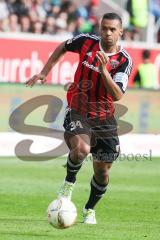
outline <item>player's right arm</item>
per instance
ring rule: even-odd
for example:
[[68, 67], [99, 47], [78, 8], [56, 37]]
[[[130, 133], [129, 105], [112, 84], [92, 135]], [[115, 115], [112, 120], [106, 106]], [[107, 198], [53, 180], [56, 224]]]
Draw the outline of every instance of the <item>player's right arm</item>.
[[40, 73], [35, 75], [28, 80], [26, 82], [26, 86], [30, 86], [32, 87], [39, 79], [43, 85], [47, 80], [46, 78], [51, 69], [59, 60], [64, 54], [68, 51], [76, 53], [80, 53], [84, 42], [88, 37], [88, 34], [80, 34], [73, 38], [66, 41], [65, 41], [58, 46], [52, 54], [45, 65]]
[[65, 46], [66, 42], [67, 41], [63, 42], [55, 49], [55, 50], [49, 58], [45, 65], [39, 74], [37, 74], [32, 77], [28, 80], [27, 80], [25, 84], [27, 85], [25, 86], [29, 86], [32, 87], [36, 82], [40, 80], [43, 85], [47, 80], [46, 78], [51, 69], [59, 60], [66, 52], [67, 50]]

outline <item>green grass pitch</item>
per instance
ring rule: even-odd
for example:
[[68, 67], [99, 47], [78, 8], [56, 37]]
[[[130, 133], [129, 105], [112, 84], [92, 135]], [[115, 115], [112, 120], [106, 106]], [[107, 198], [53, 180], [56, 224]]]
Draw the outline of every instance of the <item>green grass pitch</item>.
[[95, 240], [101, 239], [116, 240], [141, 240], [145, 239], [152, 240], [160, 240], [160, 159], [154, 157], [152, 160], [124, 161], [115, 162], [111, 171], [110, 178], [110, 183], [107, 194], [96, 207], [96, 215], [98, 223], [96, 226], [84, 225], [81, 223], [82, 219], [81, 211], [88, 196], [90, 187], [89, 186], [90, 179], [92, 175], [92, 165], [89, 160], [85, 163], [78, 176], [76, 185], [73, 196], [73, 200], [78, 210], [78, 217], [76, 225], [64, 230], [58, 230], [49, 225], [46, 219], [46, 208], [51, 201], [56, 198], [56, 193], [63, 180], [65, 173], [65, 169], [61, 166], [65, 163], [65, 159], [61, 158], [46, 162], [24, 162], [15, 158], [0, 158], [0, 240], [45, 240], [49, 239], [64, 240], [88, 240], [86, 239]]

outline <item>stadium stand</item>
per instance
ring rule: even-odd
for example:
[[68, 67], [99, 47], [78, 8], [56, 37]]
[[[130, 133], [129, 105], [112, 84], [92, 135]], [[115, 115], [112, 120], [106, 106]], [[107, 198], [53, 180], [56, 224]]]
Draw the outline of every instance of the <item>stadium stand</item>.
[[[160, 0], [146, 0], [142, 1], [128, 0], [120, 0], [122, 1], [115, 0], [110, 1], [113, 2], [120, 6], [122, 8], [127, 10], [130, 16], [130, 20], [128, 26], [125, 30], [124, 39], [127, 40], [136, 40], [141, 41], [141, 40], [149, 42], [160, 42]], [[143, 20], [141, 18], [141, 24], [137, 22], [140, 18], [140, 12], [143, 19]], [[132, 18], [137, 15], [136, 14], [137, 12], [138, 16], [136, 20]], [[137, 25], [141, 25], [141, 26], [137, 26]], [[143, 26], [142, 25], [145, 25], [145, 27]], [[137, 7], [136, 5], [137, 2]], [[144, 15], [141, 14], [143, 13]], [[143, 24], [142, 23], [144, 20]]]
[[82, 32], [97, 33], [98, 20], [96, 16], [96, 10], [98, 1], [93, 0], [87, 2], [89, 3], [81, 4], [79, 7], [75, 1], [71, 1], [65, 0], [60, 1], [56, 0], [47, 1], [49, 0], [37, 0], [33, 1], [29, 0], [10, 0], [0, 2], [0, 31], [3, 32], [8, 32], [6, 31], [14, 32], [41, 33], [54, 35], [58, 34], [65, 34], [76, 35]]
[[143, 1], [143, 7], [141, 2], [141, 8], [145, 11], [139, 11], [146, 16], [146, 20], [143, 15], [139, 23], [136, 16], [136, 12], [139, 12], [134, 0], [125, 0], [121, 1], [113, 0], [87, 0], [85, 1], [61, 0], [0, 0], [0, 32], [18, 32], [33, 33], [55, 35], [62, 35], [73, 36], [83, 32], [93, 33], [98, 34], [98, 23], [99, 19], [98, 10], [99, 8], [102, 16], [103, 11], [116, 11], [121, 15], [124, 21], [125, 29], [123, 39], [128, 41], [137, 40], [160, 42], [160, 1], [158, 0]]

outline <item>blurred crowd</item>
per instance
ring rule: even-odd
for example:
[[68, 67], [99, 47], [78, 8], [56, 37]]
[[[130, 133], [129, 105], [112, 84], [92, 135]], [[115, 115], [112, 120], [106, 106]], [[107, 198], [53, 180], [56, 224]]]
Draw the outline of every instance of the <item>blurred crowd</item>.
[[149, 41], [160, 42], [160, 0], [126, 0], [126, 9], [128, 12], [130, 16], [130, 20], [128, 28], [125, 29], [123, 37], [126, 41], [127, 40], [146, 41], [147, 37], [147, 32], [149, 29]]
[[[100, 0], [88, 0], [84, 1], [76, 0], [77, 1], [71, 0], [0, 0], [0, 32], [20, 32], [57, 35], [61, 35], [74, 36], [80, 33], [87, 33], [98, 34], [98, 26], [99, 20], [97, 16], [99, 10], [99, 6]], [[128, 27], [124, 30], [123, 39], [129, 41], [135, 40], [138, 41], [146, 41], [147, 37], [147, 29], [151, 21], [150, 16], [152, 16], [152, 25], [151, 29], [153, 30], [151, 34], [154, 35], [155, 42], [160, 42], [160, 0], [125, 0], [126, 4], [126, 9], [130, 16], [130, 21]]]
[[98, 20], [96, 16], [99, 0], [90, 0], [85, 3], [78, 6], [77, 1], [65, 0], [5, 0], [0, 0], [0, 31], [3, 32], [9, 31], [12, 32], [18, 32], [33, 33], [42, 34], [42, 33], [54, 35], [58, 34], [59, 35], [64, 34], [73, 36], [78, 34], [82, 32], [93, 33], [97, 33], [98, 24]]

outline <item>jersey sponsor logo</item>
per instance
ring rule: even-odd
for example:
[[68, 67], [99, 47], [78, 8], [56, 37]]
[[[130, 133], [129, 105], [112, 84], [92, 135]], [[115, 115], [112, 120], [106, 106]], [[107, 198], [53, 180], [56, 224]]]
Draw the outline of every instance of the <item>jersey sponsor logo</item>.
[[82, 64], [83, 64], [87, 67], [93, 70], [94, 71], [101, 73], [100, 72], [100, 71], [98, 67], [93, 66], [93, 65], [88, 63], [87, 61], [83, 61]]
[[110, 63], [112, 69], [115, 69], [117, 66], [118, 68], [118, 66], [120, 62], [116, 60], [111, 60]]

